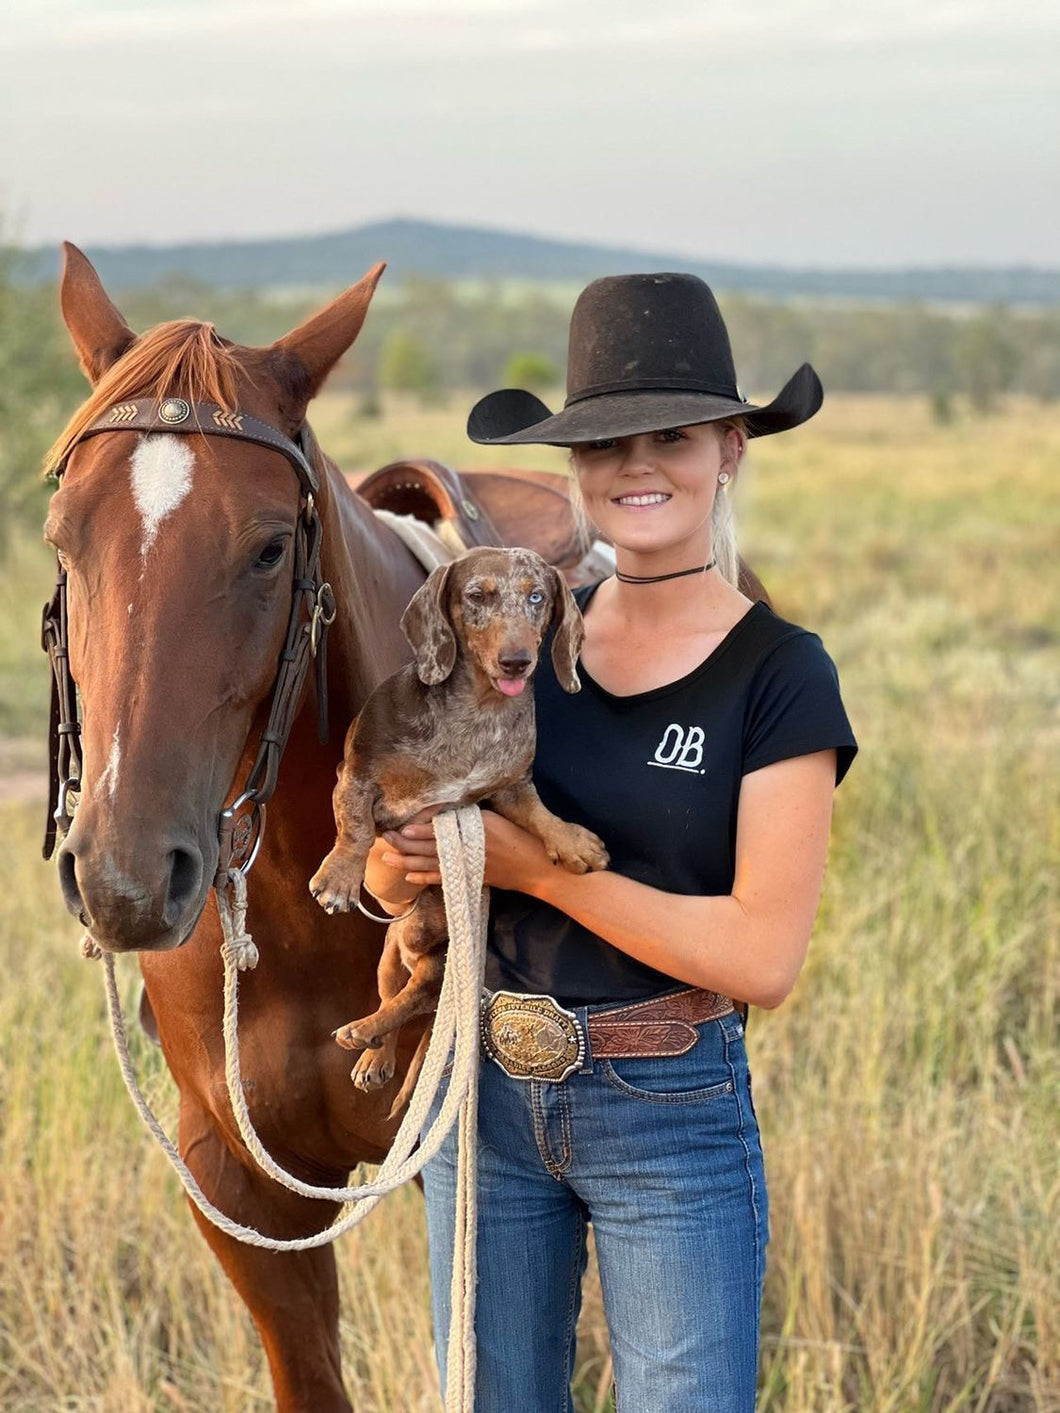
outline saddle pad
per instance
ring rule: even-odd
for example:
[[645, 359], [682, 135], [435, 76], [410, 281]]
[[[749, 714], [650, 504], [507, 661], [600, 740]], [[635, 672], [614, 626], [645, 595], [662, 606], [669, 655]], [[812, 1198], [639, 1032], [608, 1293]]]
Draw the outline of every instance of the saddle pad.
[[[438, 565], [449, 563], [467, 551], [452, 521], [441, 520], [433, 527], [414, 515], [397, 513], [375, 508], [374, 513], [395, 532], [428, 573]], [[615, 559], [613, 547], [598, 539], [574, 569], [565, 575], [570, 583], [594, 582], [614, 573]]]
[[[444, 537], [434, 528], [414, 515], [396, 513], [382, 509], [375, 509], [374, 513], [380, 520], [393, 530], [428, 573], [437, 566], [450, 563], [467, 549], [452, 532]], [[446, 530], [451, 532], [452, 527], [443, 521]]]

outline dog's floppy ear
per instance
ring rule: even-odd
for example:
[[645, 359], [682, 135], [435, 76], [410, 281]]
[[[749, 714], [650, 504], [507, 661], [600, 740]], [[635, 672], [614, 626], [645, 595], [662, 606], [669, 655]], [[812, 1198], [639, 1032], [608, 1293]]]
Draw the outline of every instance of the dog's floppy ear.
[[457, 653], [456, 639], [447, 609], [447, 594], [451, 565], [439, 565], [432, 570], [427, 580], [412, 598], [401, 619], [401, 627], [415, 654], [418, 678], [426, 685], [436, 685], [446, 680], [453, 671]]
[[573, 693], [580, 691], [581, 685], [576, 669], [577, 661], [584, 639], [584, 629], [581, 613], [570, 589], [559, 572], [550, 566], [553, 589], [553, 608], [552, 625], [554, 629], [551, 651], [553, 665], [557, 679], [566, 692]]

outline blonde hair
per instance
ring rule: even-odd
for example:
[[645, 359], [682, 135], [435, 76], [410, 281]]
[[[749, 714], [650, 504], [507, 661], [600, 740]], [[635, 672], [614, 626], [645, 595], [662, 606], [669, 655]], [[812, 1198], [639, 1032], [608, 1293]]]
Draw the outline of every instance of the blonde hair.
[[[712, 508], [711, 525], [712, 555], [716, 559], [718, 572], [734, 587], [738, 587], [740, 562], [732, 497], [738, 473], [742, 460], [742, 455], [735, 471], [731, 473], [729, 481], [718, 487]], [[730, 427], [738, 431], [745, 455], [747, 439], [746, 425], [744, 416], [734, 416], [715, 423], [722, 435]]]
[[[711, 534], [712, 556], [716, 559], [718, 572], [731, 584], [738, 587], [740, 561], [732, 499], [737, 473], [733, 471], [728, 482], [718, 486], [711, 511]], [[574, 448], [569, 453], [571, 469], [570, 502], [580, 542], [588, 549], [594, 537], [594, 531], [589, 522], [574, 463]], [[731, 427], [739, 433], [745, 454], [748, 437], [745, 418], [740, 415], [714, 421], [721, 437]]]

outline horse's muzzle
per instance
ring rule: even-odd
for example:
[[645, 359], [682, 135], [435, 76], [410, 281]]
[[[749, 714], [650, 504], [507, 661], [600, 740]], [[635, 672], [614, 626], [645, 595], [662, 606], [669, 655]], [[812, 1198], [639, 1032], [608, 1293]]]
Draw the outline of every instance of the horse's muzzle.
[[118, 860], [107, 850], [93, 847], [89, 840], [79, 837], [76, 823], [59, 851], [58, 867], [61, 890], [68, 911], [90, 930], [93, 939], [105, 950], [113, 952], [170, 950], [181, 945], [191, 934], [204, 905], [207, 890], [202, 852], [188, 839], [157, 854]]

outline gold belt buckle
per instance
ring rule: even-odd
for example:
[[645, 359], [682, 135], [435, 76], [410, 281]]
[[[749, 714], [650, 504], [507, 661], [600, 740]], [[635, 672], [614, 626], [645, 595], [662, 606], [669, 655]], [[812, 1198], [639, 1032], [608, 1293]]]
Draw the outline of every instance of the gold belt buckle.
[[574, 1012], [564, 1009], [549, 996], [498, 991], [489, 995], [482, 1008], [481, 1025], [483, 1047], [490, 1058], [511, 1077], [524, 1080], [561, 1081], [580, 1068], [585, 1058], [585, 1039]]

